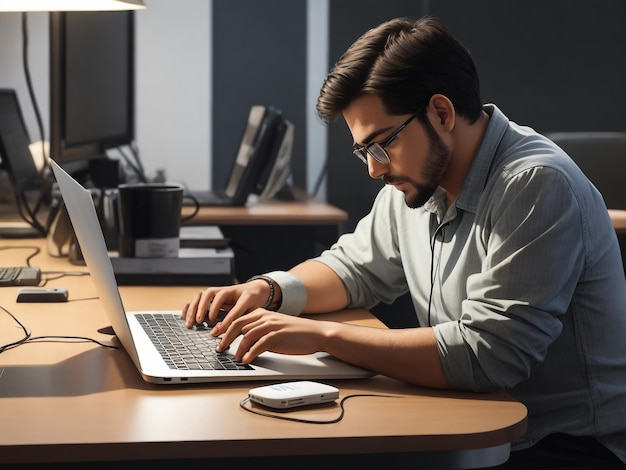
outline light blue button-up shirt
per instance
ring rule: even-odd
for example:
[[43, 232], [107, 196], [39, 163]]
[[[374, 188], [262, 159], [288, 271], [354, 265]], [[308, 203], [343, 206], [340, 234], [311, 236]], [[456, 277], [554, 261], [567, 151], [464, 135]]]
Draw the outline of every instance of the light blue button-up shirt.
[[[371, 308], [379, 302], [390, 302], [406, 292], [410, 292], [420, 326], [433, 325], [443, 367], [449, 383], [455, 388], [479, 391], [506, 389], [529, 409], [529, 431], [513, 448], [522, 449], [553, 432], [596, 437], [626, 462], [626, 286], [619, 244], [603, 199], [570, 158], [552, 142], [530, 129], [511, 122], [496, 106], [486, 104], [485, 109], [491, 117], [487, 132], [456, 201], [446, 210], [444, 193], [440, 188], [423, 208], [412, 209], [406, 206], [403, 193], [388, 185], [380, 191], [369, 214], [360, 221], [353, 233], [343, 235], [334, 246], [316, 259], [330, 266], [343, 280], [350, 298], [350, 306]], [[284, 295], [290, 297], [287, 285]]]

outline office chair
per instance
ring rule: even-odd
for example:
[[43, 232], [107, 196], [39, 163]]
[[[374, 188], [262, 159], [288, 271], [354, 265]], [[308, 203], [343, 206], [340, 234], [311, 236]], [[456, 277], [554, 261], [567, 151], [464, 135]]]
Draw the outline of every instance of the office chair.
[[[626, 210], [626, 132], [557, 132], [545, 134], [571, 156], [585, 174], [602, 194], [608, 209], [619, 209]], [[623, 260], [626, 270], [626, 235], [618, 235]]]
[[609, 209], [626, 209], [626, 132], [555, 132], [546, 135], [568, 153], [592, 182], [601, 192]]

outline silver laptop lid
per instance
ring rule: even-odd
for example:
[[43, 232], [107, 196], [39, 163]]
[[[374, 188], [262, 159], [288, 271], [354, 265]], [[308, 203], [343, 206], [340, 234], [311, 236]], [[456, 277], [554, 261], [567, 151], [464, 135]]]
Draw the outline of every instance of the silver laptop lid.
[[137, 367], [140, 368], [140, 363], [131, 334], [109, 256], [105, 241], [90, 192], [84, 188], [69, 175], [53, 160], [49, 159], [50, 163], [69, 214], [74, 230], [93, 281], [103, 304], [104, 310], [112, 326], [115, 333]]

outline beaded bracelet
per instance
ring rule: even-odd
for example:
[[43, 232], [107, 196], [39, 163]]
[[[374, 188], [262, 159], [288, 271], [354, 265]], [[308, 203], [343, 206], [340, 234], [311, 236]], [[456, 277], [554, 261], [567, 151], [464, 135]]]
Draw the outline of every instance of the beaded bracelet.
[[248, 279], [246, 283], [256, 280], [263, 280], [268, 283], [270, 291], [268, 298], [263, 307], [264, 309], [268, 309], [272, 304], [274, 300], [275, 289], [274, 284], [274, 280], [268, 276], [260, 275], [255, 275]]

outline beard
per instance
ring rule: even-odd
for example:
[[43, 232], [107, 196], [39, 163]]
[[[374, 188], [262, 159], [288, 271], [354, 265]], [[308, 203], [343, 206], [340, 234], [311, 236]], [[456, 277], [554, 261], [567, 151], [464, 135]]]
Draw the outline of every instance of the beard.
[[384, 182], [388, 184], [397, 183], [408, 183], [415, 191], [405, 192], [405, 203], [410, 208], [418, 208], [423, 206], [433, 195], [440, 183], [442, 179], [451, 157], [449, 150], [434, 129], [428, 119], [424, 119], [423, 123], [427, 133], [429, 146], [424, 165], [423, 175], [427, 183], [419, 183], [410, 178], [404, 177], [388, 175], [383, 176]]

